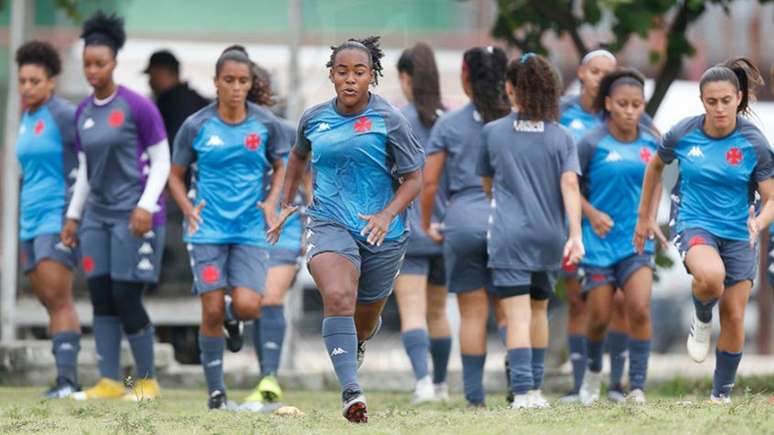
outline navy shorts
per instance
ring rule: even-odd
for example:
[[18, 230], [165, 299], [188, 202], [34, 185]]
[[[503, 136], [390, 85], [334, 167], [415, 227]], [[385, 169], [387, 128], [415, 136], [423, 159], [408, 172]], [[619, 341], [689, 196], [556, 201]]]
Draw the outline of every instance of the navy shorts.
[[402, 266], [400, 270], [400, 275], [416, 275], [427, 276], [429, 284], [437, 286], [446, 286], [446, 281], [443, 255], [432, 255], [428, 256], [412, 255], [406, 255]]
[[87, 278], [98, 276], [109, 275], [113, 280], [133, 282], [156, 283], [159, 277], [165, 236], [165, 226], [157, 226], [141, 237], [135, 237], [131, 232], [128, 226], [128, 222], [106, 223], [84, 219], [80, 229], [80, 247], [82, 254], [82, 266]]
[[295, 250], [283, 248], [269, 248], [269, 261], [268, 266], [269, 268], [283, 266], [295, 266], [297, 265], [302, 254], [300, 250]]
[[187, 244], [191, 265], [191, 269], [194, 275], [193, 286], [194, 294], [199, 295], [215, 290], [239, 287], [244, 287], [262, 293], [265, 289], [269, 258], [268, 250], [255, 246], [240, 244]]
[[651, 254], [633, 254], [608, 267], [583, 266], [584, 276], [582, 283], [582, 294], [586, 294], [592, 290], [603, 285], [612, 284], [615, 289], [622, 289], [630, 276], [640, 269], [644, 267], [655, 269], [653, 257]]
[[493, 281], [495, 294], [500, 298], [505, 298], [526, 295], [530, 295], [530, 298], [536, 300], [545, 300], [549, 298], [552, 292], [556, 282], [556, 271], [532, 271], [516, 269], [510, 269], [496, 268], [491, 270]]
[[330, 252], [343, 256], [355, 265], [360, 274], [358, 285], [357, 302], [364, 304], [368, 304], [380, 301], [387, 298], [392, 292], [405, 255], [407, 236], [402, 236], [399, 240], [386, 241], [380, 246], [369, 245], [366, 241], [357, 240], [343, 225], [334, 222], [311, 218], [307, 227], [307, 264], [318, 254]]
[[707, 245], [715, 249], [719, 254], [726, 270], [724, 285], [728, 287], [745, 280], [754, 281], [757, 271], [757, 247], [750, 247], [749, 242], [745, 241], [724, 239], [714, 236], [705, 230], [698, 228], [689, 228], [679, 233], [672, 241], [680, 253], [687, 272], [691, 273], [685, 262], [686, 254], [691, 247], [698, 245]]
[[60, 263], [71, 270], [75, 268], [78, 262], [78, 252], [77, 248], [69, 248], [62, 243], [59, 234], [43, 234], [32, 239], [21, 242], [21, 260], [23, 272], [28, 273], [33, 272], [37, 265], [43, 260], [52, 260]]
[[463, 293], [482, 288], [492, 289], [491, 273], [487, 267], [488, 258], [487, 251], [486, 231], [461, 230], [449, 231], [444, 232], [443, 255], [445, 261], [446, 277], [449, 291], [453, 293]]

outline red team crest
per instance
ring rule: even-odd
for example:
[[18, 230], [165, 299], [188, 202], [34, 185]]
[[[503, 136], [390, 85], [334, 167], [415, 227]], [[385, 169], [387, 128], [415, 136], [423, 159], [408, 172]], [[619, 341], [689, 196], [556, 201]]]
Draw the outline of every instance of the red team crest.
[[732, 147], [732, 148], [728, 150], [725, 157], [728, 163], [733, 166], [737, 166], [743, 159], [743, 155], [740, 149], [736, 147]]
[[89, 273], [93, 272], [95, 265], [94, 259], [90, 256], [84, 256], [82, 262], [83, 268], [86, 273]]
[[250, 133], [250, 134], [246, 136], [244, 143], [246, 148], [251, 151], [256, 151], [260, 145], [261, 143], [261, 138], [255, 133]]
[[364, 116], [356, 121], [354, 125], [354, 130], [358, 133], [363, 133], [371, 131], [372, 127], [372, 122], [368, 117]]
[[45, 124], [43, 120], [38, 120], [35, 125], [34, 127], [34, 131], [35, 135], [40, 135], [43, 131], [45, 127]]
[[640, 150], [639, 154], [641, 161], [645, 163], [649, 163], [652, 156], [652, 154], [651, 150], [643, 146]]
[[125, 117], [124, 113], [119, 110], [113, 110], [109, 115], [107, 120], [110, 127], [115, 128], [120, 127], [124, 123]]
[[207, 265], [202, 269], [201, 276], [202, 280], [207, 284], [213, 284], [217, 282], [219, 278], [220, 273], [217, 267], [212, 265]]

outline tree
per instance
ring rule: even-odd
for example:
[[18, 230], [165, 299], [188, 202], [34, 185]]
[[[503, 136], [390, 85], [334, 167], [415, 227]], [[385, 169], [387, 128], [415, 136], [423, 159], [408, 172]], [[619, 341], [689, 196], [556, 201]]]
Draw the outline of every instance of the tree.
[[[651, 63], [659, 65], [655, 81], [655, 87], [646, 109], [649, 114], [654, 115], [672, 83], [681, 73], [684, 58], [695, 55], [695, 48], [686, 35], [690, 26], [698, 20], [710, 5], [720, 5], [727, 14], [734, 0], [498, 0], [498, 14], [492, 30], [492, 35], [521, 50], [547, 54], [548, 50], [542, 42], [545, 33], [553, 33], [560, 37], [568, 34], [580, 58], [590, 50], [581, 35], [581, 28], [586, 25], [598, 25], [607, 12], [612, 18], [611, 32], [613, 38], [607, 45], [612, 52], [620, 51], [633, 36], [647, 38], [651, 32], [663, 31], [667, 38], [666, 46], [660, 51], [651, 51], [650, 56]], [[757, 0], [761, 3], [768, 3], [774, 0]]]

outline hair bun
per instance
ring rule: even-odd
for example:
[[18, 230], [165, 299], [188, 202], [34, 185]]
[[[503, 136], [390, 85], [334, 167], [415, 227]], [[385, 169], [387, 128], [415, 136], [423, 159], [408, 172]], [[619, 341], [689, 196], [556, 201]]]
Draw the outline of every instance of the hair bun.
[[[116, 51], [120, 50], [124, 45], [126, 40], [126, 35], [124, 27], [124, 20], [115, 14], [107, 15], [101, 10], [99, 10], [83, 23], [81, 36], [87, 45], [91, 43], [109, 42], [109, 45]], [[104, 37], [110, 41], [103, 41]]]

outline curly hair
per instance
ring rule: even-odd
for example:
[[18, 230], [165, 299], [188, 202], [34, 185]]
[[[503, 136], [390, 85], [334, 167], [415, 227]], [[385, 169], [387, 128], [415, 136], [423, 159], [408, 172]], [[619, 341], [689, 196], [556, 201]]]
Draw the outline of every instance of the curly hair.
[[58, 52], [50, 43], [44, 41], [34, 40], [26, 43], [19, 47], [16, 52], [15, 59], [17, 67], [21, 68], [24, 65], [32, 64], [41, 66], [46, 72], [49, 77], [57, 76], [61, 71], [61, 59]]
[[738, 90], [742, 92], [742, 99], [737, 109], [737, 113], [745, 115], [750, 114], [750, 103], [755, 101], [755, 94], [758, 88], [764, 84], [764, 80], [759, 70], [749, 58], [742, 57], [727, 60], [722, 64], [716, 65], [705, 71], [700, 80], [700, 90], [703, 90], [704, 86], [710, 82], [725, 81], [730, 83]]
[[505, 83], [505, 75], [507, 64], [507, 56], [500, 47], [475, 47], [467, 50], [463, 56], [463, 68], [467, 69], [472, 93], [472, 101], [477, 111], [482, 117], [484, 122], [489, 122], [506, 115], [510, 109], [504, 87]]
[[645, 82], [644, 76], [638, 71], [632, 68], [620, 68], [607, 74], [600, 80], [598, 93], [593, 104], [594, 109], [606, 116], [610, 113], [606, 110], [605, 102], [606, 98], [610, 96], [614, 88], [620, 84], [628, 84], [638, 86], [644, 90]]
[[274, 94], [272, 89], [271, 76], [269, 72], [258, 64], [253, 62], [251, 66], [252, 78], [253, 76], [252, 86], [248, 93], [247, 98], [250, 101], [262, 106], [273, 106], [276, 102], [274, 98]]
[[371, 69], [374, 71], [374, 75], [373, 86], [378, 85], [378, 78], [383, 76], [383, 67], [381, 63], [384, 54], [380, 46], [380, 36], [370, 36], [363, 39], [359, 39], [351, 38], [337, 46], [331, 46], [331, 54], [329, 60], [326, 64], [327, 69], [333, 68], [335, 64], [335, 58], [338, 53], [347, 49], [357, 49], [362, 51], [369, 55]]
[[427, 128], [432, 127], [438, 118], [440, 113], [444, 111], [444, 107], [441, 101], [439, 77], [439, 73], [432, 48], [424, 42], [418, 42], [411, 48], [403, 51], [398, 61], [397, 66], [399, 73], [405, 73], [411, 77], [413, 102], [419, 116], [420, 122]]
[[111, 48], [115, 54], [122, 48], [126, 40], [126, 35], [124, 27], [124, 20], [115, 14], [107, 15], [101, 10], [99, 10], [83, 23], [81, 36], [86, 46], [91, 45], [105, 45]]
[[561, 79], [552, 65], [542, 56], [528, 52], [519, 58], [511, 61], [507, 71], [507, 77], [513, 88], [518, 105], [520, 118], [533, 121], [559, 121], [559, 100], [562, 90]]

